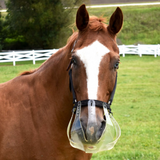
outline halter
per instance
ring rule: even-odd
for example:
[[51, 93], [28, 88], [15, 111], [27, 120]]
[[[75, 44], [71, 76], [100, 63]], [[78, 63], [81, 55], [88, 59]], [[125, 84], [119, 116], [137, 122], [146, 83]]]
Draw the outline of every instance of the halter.
[[[116, 78], [114, 87], [112, 93], [111, 93], [109, 101], [107, 102], [91, 99], [81, 100], [83, 101], [77, 101], [76, 95], [73, 84], [72, 75], [72, 68], [70, 68], [71, 67], [72, 63], [74, 63], [72, 59], [67, 70], [70, 69], [69, 72], [70, 89], [72, 93], [73, 97], [73, 104], [72, 115], [67, 128], [67, 135], [71, 146], [77, 149], [79, 149], [86, 152], [87, 153], [96, 153], [100, 151], [112, 149], [121, 135], [121, 131], [119, 126], [115, 119], [113, 118], [110, 106], [111, 106], [114, 96], [116, 88], [117, 82], [117, 72], [116, 74]], [[95, 136], [96, 133], [92, 134], [85, 134], [85, 132], [82, 124], [81, 121], [80, 114], [81, 116], [81, 108], [86, 106], [87, 108], [88, 106], [88, 111], [92, 112], [88, 118], [88, 120], [86, 130], [91, 131], [89, 130], [93, 127], [92, 124], [95, 123], [94, 120], [96, 115], [95, 112], [95, 107], [98, 107], [103, 109], [105, 122], [104, 120], [104, 125], [102, 133], [98, 139]], [[73, 47], [71, 53], [73, 52], [77, 40], [73, 43]]]
[[[81, 105], [81, 107], [88, 106], [88, 102], [91, 101], [91, 105], [92, 107], [92, 102], [94, 103], [95, 101], [95, 106], [101, 108], [106, 107], [109, 113], [110, 114], [114, 114], [111, 112], [111, 108], [110, 107], [112, 103], [114, 96], [116, 88], [117, 82], [117, 72], [116, 74], [116, 78], [114, 87], [109, 100], [108, 103], [106, 102], [101, 101], [97, 100], [93, 100], [89, 99], [80, 101], [77, 101], [76, 95], [73, 84], [72, 75], [72, 67], [69, 71], [70, 88], [71, 91], [73, 96], [73, 107], [72, 112], [76, 113], [75, 112], [76, 110], [78, 105]], [[77, 41], [76, 39], [73, 45], [73, 49], [72, 47], [71, 53], [72, 53], [77, 42]], [[69, 66], [71, 66], [72, 62], [73, 64], [72, 59]]]

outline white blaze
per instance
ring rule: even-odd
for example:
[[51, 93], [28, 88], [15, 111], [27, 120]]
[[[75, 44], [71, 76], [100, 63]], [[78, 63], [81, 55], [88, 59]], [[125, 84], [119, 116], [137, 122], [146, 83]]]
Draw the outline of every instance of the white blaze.
[[102, 59], [104, 55], [110, 52], [110, 51], [107, 47], [102, 44], [97, 40], [88, 46], [81, 49], [76, 52], [76, 55], [80, 57], [81, 61], [83, 62], [86, 69], [87, 81], [88, 95], [88, 99], [97, 99], [98, 83], [99, 66]]

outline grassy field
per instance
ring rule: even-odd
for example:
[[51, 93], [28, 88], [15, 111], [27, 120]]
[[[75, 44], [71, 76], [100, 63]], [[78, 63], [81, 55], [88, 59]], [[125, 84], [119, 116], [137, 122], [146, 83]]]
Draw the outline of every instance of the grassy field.
[[[160, 29], [159, 21], [160, 13], [160, 5], [155, 5], [157, 6], [138, 6], [134, 7], [134, 6], [121, 7], [122, 10], [124, 15], [124, 23], [123, 28], [120, 34], [118, 36], [120, 45], [121, 44], [136, 44], [140, 43], [145, 44], [155, 44], [160, 43], [160, 39], [158, 35], [159, 35]], [[109, 18], [114, 11], [116, 7], [112, 8], [97, 8], [89, 9], [89, 13], [93, 15], [100, 16], [108, 17], [108, 22], [109, 20]]]
[[[112, 150], [95, 154], [93, 155], [92, 160], [160, 160], [160, 57], [146, 56], [141, 57], [135, 56], [131, 56], [127, 55], [126, 57], [121, 57], [121, 62], [120, 67], [118, 73], [118, 83], [116, 92], [112, 108], [113, 113], [115, 118], [119, 124], [122, 130], [122, 134], [119, 140], [116, 145]], [[27, 62], [26, 64], [18, 63], [18, 65], [14, 67], [12, 65], [0, 64], [0, 82], [4, 82], [18, 75], [20, 72], [38, 67], [43, 62], [40, 62], [35, 65], [31, 64], [31, 62]]]
[[[120, 41], [119, 42], [123, 44], [136, 44], [140, 43], [145, 44], [160, 44], [160, 39], [159, 35], [160, 29], [159, 21], [160, 13], [160, 5], [156, 5], [154, 6], [133, 6], [121, 7], [122, 10], [124, 15], [124, 23], [123, 28], [121, 32], [118, 36], [118, 37]], [[109, 22], [109, 18], [116, 8], [116, 7], [112, 8], [95, 8], [89, 9], [89, 13], [92, 15], [107, 17]]]
[[27, 70], [31, 70], [39, 67], [43, 62], [44, 61], [39, 61], [35, 63], [37, 64], [33, 65], [33, 62], [29, 61], [25, 61], [27, 62], [16, 62], [16, 66], [13, 67], [13, 63], [0, 63], [0, 83], [6, 82], [7, 81], [17, 76], [22, 72]]
[[160, 73], [160, 57], [155, 58], [152, 56], [145, 56], [141, 57], [135, 56], [126, 56], [125, 58], [121, 57], [121, 61], [120, 68], [118, 74], [118, 84], [114, 101], [112, 108], [113, 110], [115, 119], [116, 119], [121, 127], [122, 133], [120, 139], [113, 150], [104, 152], [93, 155], [92, 160], [160, 160]]

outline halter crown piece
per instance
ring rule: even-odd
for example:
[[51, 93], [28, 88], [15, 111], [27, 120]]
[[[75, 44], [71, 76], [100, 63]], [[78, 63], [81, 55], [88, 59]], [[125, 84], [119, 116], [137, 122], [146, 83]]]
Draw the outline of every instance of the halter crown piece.
[[[108, 103], [102, 101], [90, 99], [79, 101], [77, 101], [76, 95], [73, 84], [72, 77], [72, 67], [69, 71], [70, 87], [71, 93], [72, 91], [73, 101], [73, 106], [72, 115], [69, 123], [67, 129], [67, 135], [69, 140], [72, 147], [79, 149], [86, 152], [87, 153], [94, 153], [106, 150], [109, 150], [113, 148], [119, 138], [121, 134], [121, 131], [119, 126], [115, 119], [113, 118], [110, 106], [111, 106], [114, 96], [116, 88], [117, 82], [117, 72], [116, 74], [116, 78], [114, 87], [109, 100]], [[105, 123], [105, 127], [101, 136], [98, 140], [98, 141], [91, 137], [87, 138], [85, 134], [80, 120], [81, 108], [85, 106], [88, 106], [92, 111], [92, 108], [97, 107], [102, 108], [104, 112], [104, 116], [106, 121]], [[75, 41], [73, 45], [73, 47], [71, 53], [73, 52], [75, 45], [77, 41]], [[97, 119], [95, 118], [93, 113], [92, 118], [93, 119]], [[69, 67], [73, 62], [71, 61]], [[73, 122], [73, 118], [74, 116], [74, 120]]]

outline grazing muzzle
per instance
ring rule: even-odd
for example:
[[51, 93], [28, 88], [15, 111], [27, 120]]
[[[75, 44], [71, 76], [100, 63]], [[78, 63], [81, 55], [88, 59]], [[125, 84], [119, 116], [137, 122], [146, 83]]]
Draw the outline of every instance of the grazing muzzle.
[[[106, 150], [109, 150], [113, 148], [121, 134], [121, 131], [119, 126], [115, 119], [113, 118], [110, 106], [113, 100], [117, 82], [117, 74], [114, 88], [111, 94], [111, 95], [110, 99], [108, 103], [102, 101], [94, 100], [88, 99], [90, 100], [77, 101], [72, 81], [72, 70], [71, 68], [69, 72], [70, 82], [70, 87], [72, 92], [73, 98], [73, 106], [72, 115], [69, 123], [67, 129], [67, 135], [69, 140], [72, 147], [79, 149], [86, 152], [87, 153], [94, 153]], [[82, 123], [81, 116], [81, 108], [87, 106], [88, 108], [88, 118], [87, 123], [85, 129]], [[96, 116], [96, 107], [102, 108], [103, 109], [104, 117], [104, 121], [100, 124], [102, 125], [96, 125], [98, 124]]]

